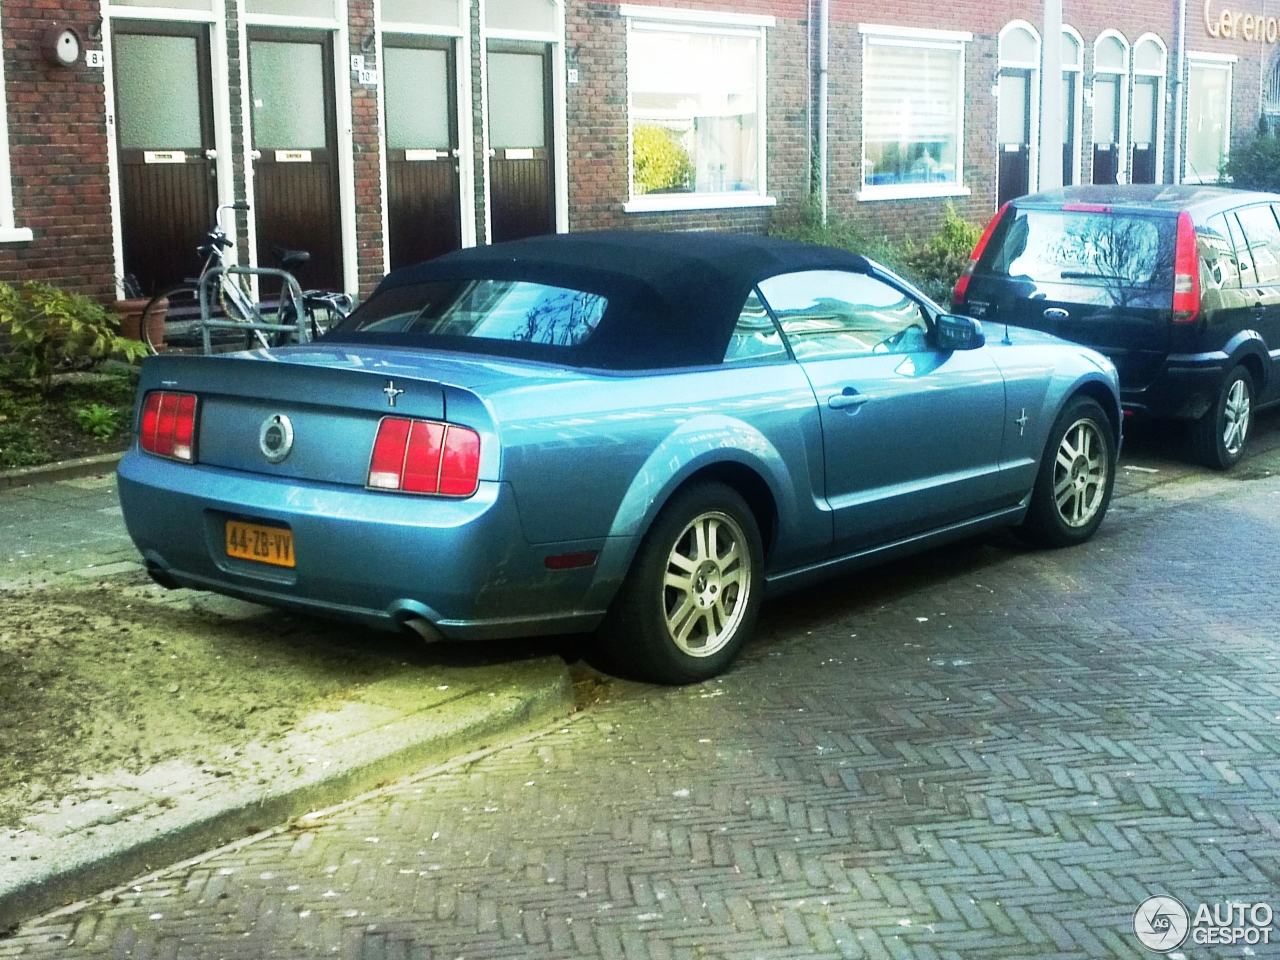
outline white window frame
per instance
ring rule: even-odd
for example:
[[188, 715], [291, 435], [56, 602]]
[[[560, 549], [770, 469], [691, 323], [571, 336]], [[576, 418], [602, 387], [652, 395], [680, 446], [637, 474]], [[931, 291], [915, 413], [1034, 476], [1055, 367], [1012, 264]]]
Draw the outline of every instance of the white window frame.
[[966, 94], [966, 44], [972, 41], [973, 35], [969, 32], [897, 27], [860, 23], [858, 28], [862, 38], [862, 92], [861, 117], [866, 117], [866, 68], [869, 46], [877, 44], [959, 51], [959, 84], [958, 89], [956, 183], [871, 185], [866, 184], [866, 137], [861, 138], [860, 172], [861, 188], [855, 195], [858, 201], [914, 199], [968, 196], [972, 192], [964, 183], [965, 112]]
[[[1039, 183], [1039, 160], [1041, 109], [1041, 73], [1042, 39], [1038, 30], [1026, 20], [1012, 20], [1000, 30], [998, 37], [998, 75], [1006, 68], [1029, 71], [1029, 102], [1027, 108], [1029, 112], [1029, 162], [1028, 193], [1036, 193]], [[1016, 30], [1021, 30], [1028, 33], [1034, 41], [1036, 53], [1032, 61], [1018, 61], [1004, 58], [1004, 41], [1006, 36]], [[995, 148], [997, 152], [997, 166], [999, 162], [999, 112], [1003, 107], [997, 102], [997, 132]]]
[[1224, 162], [1230, 157], [1231, 131], [1231, 111], [1234, 77], [1234, 66], [1238, 59], [1237, 55], [1227, 54], [1206, 53], [1188, 50], [1186, 55], [1187, 73], [1184, 83], [1186, 100], [1184, 104], [1184, 129], [1178, 134], [1184, 138], [1182, 182], [1190, 184], [1218, 183], [1218, 175], [1207, 179], [1189, 169], [1189, 157], [1185, 145], [1190, 123], [1189, 101], [1190, 97], [1190, 74], [1193, 67], [1224, 70], [1227, 74], [1227, 84], [1226, 97], [1227, 109], [1224, 121], [1224, 140], [1222, 157]]
[[460, 241], [463, 248], [476, 246], [474, 138], [472, 104], [471, 49], [470, 31], [471, 27], [469, 0], [457, 0], [459, 27], [385, 21], [381, 20], [381, 3], [375, 0], [375, 46], [379, 71], [378, 98], [378, 119], [381, 151], [380, 158], [380, 198], [382, 215], [383, 273], [390, 271], [386, 107], [385, 103], [384, 40], [385, 34], [450, 38], [454, 41], [455, 89], [458, 137]]
[[5, 93], [5, 82], [3, 66], [3, 37], [0, 35], [0, 243], [30, 242], [34, 239], [31, 228], [16, 227], [12, 185], [12, 173], [7, 118], [7, 101]]
[[[1168, 67], [1168, 50], [1163, 40], [1155, 33], [1146, 33], [1137, 38], [1134, 43], [1130, 61], [1131, 71], [1130, 90], [1130, 99], [1132, 100], [1138, 77], [1157, 77], [1157, 86], [1154, 106], [1156, 123], [1156, 133], [1155, 184], [1162, 184], [1164, 171], [1165, 111], [1166, 86]], [[1145, 43], [1154, 43], [1161, 53], [1161, 66], [1159, 70], [1141, 69], [1137, 66], [1137, 49]], [[1129, 139], [1133, 142], [1132, 128]]]
[[[1118, 151], [1116, 183], [1123, 184], [1128, 181], [1129, 156], [1128, 126], [1129, 120], [1129, 99], [1132, 69], [1132, 48], [1124, 35], [1115, 29], [1108, 29], [1100, 33], [1093, 44], [1094, 62], [1093, 77], [1090, 87], [1091, 125], [1090, 152], [1091, 182], [1093, 182], [1092, 163], [1097, 141], [1093, 121], [1095, 116], [1092, 111], [1096, 102], [1096, 90], [1099, 74], [1118, 78], [1120, 94], [1118, 107], [1117, 142], [1114, 147]], [[1108, 38], [1119, 40], [1124, 52], [1123, 69], [1107, 68], [1099, 69], [1097, 65], [1097, 54], [1100, 45]]]
[[1071, 37], [1076, 44], [1077, 52], [1076, 60], [1070, 64], [1063, 60], [1062, 65], [1063, 74], [1072, 74], [1073, 92], [1073, 121], [1074, 137], [1072, 163], [1072, 185], [1080, 185], [1083, 135], [1083, 79], [1084, 41], [1079, 31], [1065, 22], [1062, 26], [1062, 33]]
[[758, 125], [757, 148], [758, 190], [720, 193], [695, 193], [637, 195], [633, 193], [634, 152], [633, 137], [634, 124], [629, 78], [627, 94], [628, 99], [627, 152], [628, 199], [622, 206], [626, 213], [765, 207], [776, 206], [776, 197], [768, 194], [767, 161], [767, 31], [776, 25], [776, 17], [764, 15], [733, 14], [648, 6], [623, 3], [619, 11], [626, 21], [627, 53], [629, 58], [631, 49], [632, 26], [636, 23], [670, 29], [680, 29], [717, 34], [750, 35], [758, 39], [757, 56], [757, 107]]

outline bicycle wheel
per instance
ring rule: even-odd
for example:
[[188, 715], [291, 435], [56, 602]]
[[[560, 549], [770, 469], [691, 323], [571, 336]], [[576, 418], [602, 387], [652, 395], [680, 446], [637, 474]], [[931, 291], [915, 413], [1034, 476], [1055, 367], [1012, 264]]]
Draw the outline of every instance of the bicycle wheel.
[[197, 323], [201, 317], [197, 290], [192, 284], [179, 284], [157, 293], [144, 308], [140, 321], [140, 336], [153, 353], [168, 352], [187, 352], [192, 345], [199, 346]]

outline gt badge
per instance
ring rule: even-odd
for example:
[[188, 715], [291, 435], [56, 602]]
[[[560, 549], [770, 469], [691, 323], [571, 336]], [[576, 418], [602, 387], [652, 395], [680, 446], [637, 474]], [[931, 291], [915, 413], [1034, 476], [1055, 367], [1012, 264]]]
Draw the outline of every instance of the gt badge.
[[288, 457], [294, 443], [294, 432], [291, 422], [287, 416], [282, 414], [275, 414], [265, 420], [260, 428], [259, 441], [260, 450], [270, 463], [279, 463]]
[[393, 380], [388, 380], [387, 386], [381, 391], [387, 396], [389, 407], [395, 408], [396, 403], [396, 398], [406, 391], [396, 388]]

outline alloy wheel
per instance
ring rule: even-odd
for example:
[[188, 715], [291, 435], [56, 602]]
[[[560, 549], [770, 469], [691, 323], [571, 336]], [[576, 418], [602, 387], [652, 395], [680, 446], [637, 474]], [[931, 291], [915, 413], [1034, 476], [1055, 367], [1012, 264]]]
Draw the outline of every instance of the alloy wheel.
[[747, 610], [752, 581], [752, 560], [745, 533], [733, 517], [718, 511], [701, 513], [688, 523], [676, 541], [668, 558], [663, 587], [663, 608], [667, 630], [679, 649], [690, 656], [707, 657], [717, 652], [733, 638]]
[[1251, 419], [1251, 400], [1248, 386], [1243, 380], [1237, 379], [1230, 385], [1223, 414], [1223, 444], [1228, 455], [1234, 457], [1241, 451], [1246, 441]]
[[1060, 517], [1067, 526], [1077, 528], [1087, 525], [1104, 504], [1109, 466], [1107, 446], [1099, 427], [1092, 419], [1083, 418], [1073, 423], [1063, 436], [1056, 458], [1053, 489], [1054, 497]]

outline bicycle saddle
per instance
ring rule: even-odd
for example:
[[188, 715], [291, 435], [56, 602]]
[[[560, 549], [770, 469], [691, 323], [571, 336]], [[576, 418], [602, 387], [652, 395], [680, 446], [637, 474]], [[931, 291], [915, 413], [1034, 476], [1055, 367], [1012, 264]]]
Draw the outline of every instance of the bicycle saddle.
[[273, 246], [272, 251], [273, 255], [279, 263], [282, 269], [291, 271], [311, 260], [309, 251], [294, 250]]

